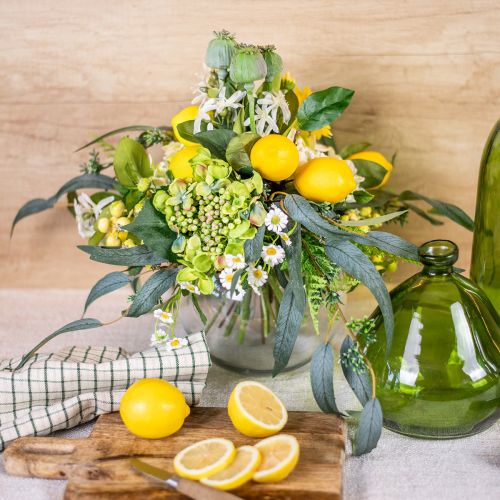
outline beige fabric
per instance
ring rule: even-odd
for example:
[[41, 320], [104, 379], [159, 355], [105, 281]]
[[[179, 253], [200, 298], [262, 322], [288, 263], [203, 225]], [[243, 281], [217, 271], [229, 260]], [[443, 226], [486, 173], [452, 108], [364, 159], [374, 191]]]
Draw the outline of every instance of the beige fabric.
[[[460, 500], [464, 499], [497, 500], [500, 496], [500, 421], [491, 428], [478, 435], [459, 440], [433, 441], [412, 439], [384, 430], [377, 449], [367, 456], [356, 458], [350, 455], [348, 446], [344, 474], [344, 499], [349, 500]], [[42, 335], [75, 318], [85, 300], [86, 290], [44, 290], [42, 296], [37, 290], [0, 290], [0, 344], [3, 357], [13, 356], [29, 349]], [[147, 347], [153, 321], [147, 318], [135, 320], [128, 319], [99, 332], [90, 330], [82, 334], [70, 334], [64, 339], [57, 340], [49, 346], [51, 350], [70, 344], [96, 344], [119, 345], [130, 351], [138, 351]], [[12, 477], [5, 474], [0, 457], [0, 499], [5, 500], [28, 498], [35, 500], [62, 500], [65, 482]], [[290, 410], [317, 410], [310, 388], [307, 369], [264, 380], [282, 399]], [[214, 366], [210, 369], [201, 404], [207, 406], [223, 406], [227, 404], [228, 395], [235, 383], [243, 378]], [[111, 319], [122, 306], [126, 295], [118, 293], [91, 306], [91, 315], [104, 320]], [[343, 383], [337, 369], [337, 397], [342, 408], [355, 408], [354, 398], [347, 385]], [[90, 432], [92, 423], [57, 434], [81, 438]], [[348, 314], [366, 314], [372, 306], [350, 300]], [[18, 334], [21, 323], [23, 335]]]

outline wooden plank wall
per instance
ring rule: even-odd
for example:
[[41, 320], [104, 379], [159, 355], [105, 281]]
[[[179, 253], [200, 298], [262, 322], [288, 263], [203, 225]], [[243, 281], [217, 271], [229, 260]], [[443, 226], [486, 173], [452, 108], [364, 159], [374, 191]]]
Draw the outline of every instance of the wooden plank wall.
[[[20, 205], [31, 198], [52, 195], [65, 180], [78, 173], [78, 165], [86, 155], [72, 153], [75, 148], [99, 132], [133, 123], [164, 124], [176, 110], [188, 103], [212, 29], [228, 28], [245, 41], [275, 44], [297, 81], [317, 89], [334, 84], [357, 89], [352, 105], [335, 127], [339, 144], [366, 139], [389, 156], [398, 151], [397, 167], [389, 187], [395, 190], [408, 188], [461, 205], [468, 213], [473, 214], [479, 160], [485, 137], [500, 113], [500, 4], [494, 0], [381, 0], [333, 1], [263, 0], [183, 1], [161, 0], [87, 0], [83, 2], [17, 0], [0, 4], [0, 172], [0, 240], [1, 286], [38, 287], [88, 287], [108, 268], [91, 262], [74, 247], [80, 241], [70, 217], [63, 208], [21, 222], [12, 240], [8, 240], [10, 223]], [[415, 217], [400, 233], [418, 244], [432, 237], [448, 237], [459, 243], [462, 253], [461, 266], [469, 268], [471, 234], [450, 223], [435, 229]]]

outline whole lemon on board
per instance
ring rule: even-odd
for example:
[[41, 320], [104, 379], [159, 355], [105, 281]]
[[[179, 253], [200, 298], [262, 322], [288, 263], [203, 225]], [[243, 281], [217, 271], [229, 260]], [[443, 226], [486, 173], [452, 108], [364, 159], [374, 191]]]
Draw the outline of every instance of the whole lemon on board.
[[378, 164], [386, 170], [386, 173], [380, 184], [369, 188], [371, 190], [380, 188], [386, 184], [390, 176], [393, 169], [393, 165], [380, 153], [375, 151], [362, 151], [348, 157], [349, 160], [366, 160]]
[[252, 148], [250, 156], [251, 163], [254, 169], [265, 179], [277, 182], [287, 179], [294, 173], [298, 166], [299, 160], [299, 153], [295, 144], [289, 138], [276, 134], [272, 134], [263, 137], [256, 142]]
[[175, 138], [178, 142], [180, 142], [186, 146], [193, 146], [198, 144], [193, 142], [183, 139], [178, 132], [177, 127], [179, 124], [188, 121], [195, 120], [197, 116], [198, 112], [198, 106], [192, 105], [183, 109], [172, 118], [171, 124]]
[[176, 387], [168, 382], [160, 379], [142, 379], [131, 385], [122, 398], [120, 405], [120, 415], [125, 425], [130, 432], [139, 437], [151, 439], [163, 438], [177, 432], [183, 425], [185, 418], [189, 415], [190, 410], [181, 391]]
[[191, 166], [190, 161], [198, 152], [201, 146], [197, 145], [195, 146], [189, 146], [185, 147], [173, 155], [169, 160], [169, 169], [172, 173], [175, 178], [191, 178], [193, 175], [192, 164]]
[[349, 166], [344, 160], [328, 157], [319, 157], [313, 159], [299, 167], [296, 172], [294, 178], [294, 183], [296, 188], [300, 194], [309, 200], [317, 202], [328, 202], [335, 203], [342, 200], [355, 189], [357, 184], [352, 171]]

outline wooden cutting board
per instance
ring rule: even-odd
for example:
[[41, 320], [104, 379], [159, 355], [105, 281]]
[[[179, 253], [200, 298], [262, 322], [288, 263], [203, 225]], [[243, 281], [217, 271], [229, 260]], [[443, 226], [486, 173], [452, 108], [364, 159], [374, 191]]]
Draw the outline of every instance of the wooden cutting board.
[[[151, 464], [173, 472], [171, 459], [183, 448], [199, 440], [211, 437], [224, 437], [233, 441], [236, 446], [255, 443], [257, 440], [243, 436], [232, 426], [225, 408], [193, 408], [190, 416], [181, 430], [168, 438], [153, 440], [137, 438], [127, 431], [118, 413], [108, 414], [99, 417], [90, 437], [82, 439], [43, 437], [19, 438], [4, 451], [4, 463], [7, 473], [16, 475], [68, 480], [64, 498], [68, 500], [120, 500], [185, 499], [186, 497], [145, 478], [135, 471], [128, 462], [128, 457], [138, 457]], [[233, 493], [247, 499], [303, 499], [341, 499], [345, 436], [345, 426], [342, 420], [334, 415], [311, 412], [289, 412], [289, 419], [284, 431], [297, 437], [301, 447], [301, 454], [297, 467], [287, 479], [279, 483], [269, 484], [249, 483]]]

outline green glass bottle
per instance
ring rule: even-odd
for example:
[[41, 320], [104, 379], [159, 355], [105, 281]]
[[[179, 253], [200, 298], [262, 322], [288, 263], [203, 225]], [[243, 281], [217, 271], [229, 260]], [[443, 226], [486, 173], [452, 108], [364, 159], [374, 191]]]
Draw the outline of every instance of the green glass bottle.
[[471, 277], [487, 294], [500, 315], [500, 119], [491, 132], [483, 152], [479, 176], [476, 205], [474, 237], [471, 267]]
[[422, 271], [395, 288], [390, 294], [394, 311], [395, 327], [391, 350], [387, 356], [385, 331], [380, 310], [376, 309], [372, 317], [375, 321], [375, 340], [361, 346], [372, 365], [377, 379], [377, 394], [383, 409], [385, 426], [397, 432], [413, 436], [435, 439], [461, 437], [476, 433], [492, 424], [499, 417], [500, 389], [500, 321], [497, 313], [486, 296], [474, 283], [452, 270], [459, 251], [453, 242], [445, 240], [434, 240], [419, 247], [420, 260], [423, 265]]

